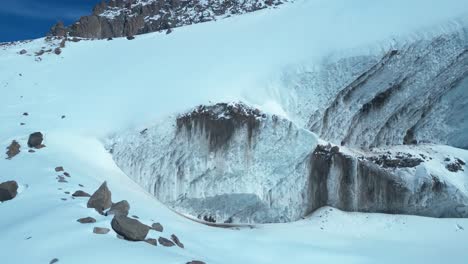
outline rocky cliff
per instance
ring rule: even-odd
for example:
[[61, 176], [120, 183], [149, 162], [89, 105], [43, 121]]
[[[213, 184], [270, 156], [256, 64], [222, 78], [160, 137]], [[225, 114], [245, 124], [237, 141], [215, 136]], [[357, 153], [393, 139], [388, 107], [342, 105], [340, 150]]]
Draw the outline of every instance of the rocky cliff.
[[165, 30], [170, 30], [176, 27], [220, 19], [234, 15], [241, 14], [279, 5], [288, 0], [111, 0], [107, 2], [103, 1], [95, 6], [91, 15], [82, 17], [70, 26], [66, 27], [60, 22], [51, 28], [50, 34], [56, 36], [63, 36], [68, 33], [70, 36], [86, 38], [96, 38], [101, 39], [105, 38], [131, 36], [141, 34]]

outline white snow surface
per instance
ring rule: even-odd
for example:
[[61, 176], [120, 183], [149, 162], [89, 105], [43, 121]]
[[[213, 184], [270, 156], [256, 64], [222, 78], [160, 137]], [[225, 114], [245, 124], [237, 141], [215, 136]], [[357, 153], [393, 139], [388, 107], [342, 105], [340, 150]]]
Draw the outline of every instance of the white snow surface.
[[[0, 204], [0, 258], [3, 263], [46, 263], [57, 257], [61, 263], [183, 263], [195, 259], [215, 263], [466, 263], [468, 219], [441, 219], [396, 215], [348, 213], [325, 207], [308, 218], [293, 223], [264, 225], [251, 229], [218, 229], [193, 222], [171, 211], [122, 173], [105, 150], [100, 139], [110, 132], [136, 126], [143, 126], [170, 114], [183, 111], [201, 103], [242, 100], [258, 105], [264, 110], [289, 116], [279, 99], [281, 87], [280, 73], [297, 69], [319, 67], [322, 60], [336, 56], [380, 53], [394, 41], [403, 42], [411, 38], [429, 37], [438, 32], [457, 30], [466, 23], [468, 5], [462, 0], [412, 1], [379, 1], [301, 0], [277, 9], [261, 11], [219, 21], [179, 28], [169, 35], [156, 33], [139, 36], [134, 40], [68, 42], [61, 55], [47, 54], [38, 62], [37, 57], [17, 54], [24, 48], [31, 54], [47, 44], [41, 39], [0, 48], [0, 88], [2, 99], [0, 106], [0, 144], [5, 147], [15, 138], [22, 146], [20, 154], [11, 160], [0, 159], [0, 181], [17, 180], [21, 191], [15, 199]], [[94, 226], [110, 227], [110, 219], [86, 208], [86, 200], [81, 198], [72, 199], [63, 192], [81, 189], [91, 193], [106, 179], [116, 201], [126, 198], [131, 204], [130, 215], [138, 215], [143, 223], [150, 224], [154, 220], [163, 224], [165, 238], [175, 233], [185, 245], [185, 249], [158, 247], [116, 239], [114, 231], [106, 235], [96, 235], [91, 232]], [[34, 131], [44, 132], [46, 148], [28, 154], [26, 146], [27, 136]], [[63, 166], [71, 175], [67, 183], [57, 183], [55, 166]], [[92, 215], [99, 221], [95, 224], [77, 224], [76, 219]], [[467, 159], [466, 151], [449, 148], [444, 150]], [[152, 230], [149, 237], [160, 236]]]

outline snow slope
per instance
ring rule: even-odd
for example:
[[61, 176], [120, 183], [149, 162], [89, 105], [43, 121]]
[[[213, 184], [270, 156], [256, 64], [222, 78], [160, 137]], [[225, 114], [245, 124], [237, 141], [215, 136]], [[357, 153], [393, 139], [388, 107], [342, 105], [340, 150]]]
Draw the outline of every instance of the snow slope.
[[[100, 140], [110, 132], [136, 126], [144, 127], [165, 116], [185, 110], [202, 103], [237, 100], [242, 99], [259, 106], [264, 110], [295, 119], [281, 101], [281, 73], [297, 69], [320, 67], [320, 61], [335, 56], [378, 53], [392, 44], [417, 37], [432, 37], [435, 33], [456, 31], [465, 24], [463, 17], [468, 11], [464, 1], [410, 1], [377, 2], [368, 0], [351, 1], [301, 1], [273, 10], [267, 10], [219, 21], [179, 28], [169, 35], [154, 33], [128, 40], [68, 42], [61, 55], [47, 54], [39, 57], [27, 56], [49, 44], [42, 39], [0, 48], [0, 89], [3, 101], [0, 105], [0, 144], [5, 147], [15, 138], [22, 146], [21, 153], [11, 160], [0, 159], [0, 181], [15, 179], [21, 185], [20, 194], [13, 200], [0, 204], [1, 219], [0, 258], [4, 263], [47, 263], [54, 258], [59, 258], [61, 263], [122, 263], [132, 261], [138, 263], [184, 263], [195, 258], [210, 263], [335, 263], [345, 261], [351, 263], [438, 263], [442, 262], [463, 263], [468, 257], [466, 249], [468, 221], [464, 219], [440, 219], [395, 215], [347, 213], [325, 207], [307, 219], [287, 224], [263, 225], [253, 229], [230, 230], [213, 228], [193, 222], [169, 210], [126, 176], [115, 164]], [[82, 184], [87, 192], [93, 192], [104, 179], [108, 181], [115, 200], [126, 199], [132, 204], [130, 214], [137, 214], [143, 223], [151, 224], [151, 219], [161, 222], [165, 228], [163, 235], [178, 234], [186, 249], [153, 247], [145, 243], [132, 243], [117, 239], [113, 233], [101, 236], [92, 234], [92, 226], [109, 226], [110, 221], [85, 207], [86, 200], [70, 198], [64, 191], [74, 192]], [[28, 134], [36, 131], [45, 132], [45, 148], [29, 154], [25, 146]], [[56, 183], [55, 166], [63, 166], [72, 176], [67, 183]], [[80, 225], [75, 220], [89, 215], [98, 218], [98, 224]], [[25, 56], [17, 54], [22, 49], [29, 51]], [[463, 150], [449, 150], [465, 155]]]

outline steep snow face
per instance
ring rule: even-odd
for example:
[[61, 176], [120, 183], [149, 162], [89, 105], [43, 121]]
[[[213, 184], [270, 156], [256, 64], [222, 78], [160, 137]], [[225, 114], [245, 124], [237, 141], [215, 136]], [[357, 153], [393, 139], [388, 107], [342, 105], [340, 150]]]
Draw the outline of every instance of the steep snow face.
[[308, 156], [316, 144], [316, 137], [306, 130], [299, 128], [289, 121], [275, 116], [268, 116], [242, 104], [215, 104], [217, 105], [198, 107], [193, 111], [177, 117], [171, 117], [151, 127], [138, 132], [120, 135], [109, 142], [109, 146], [116, 162], [129, 176], [160, 200], [178, 211], [218, 222], [241, 222], [248, 223], [285, 222], [295, 220], [305, 215], [307, 200], [306, 188], [307, 182]]
[[[419, 142], [427, 142], [451, 145], [457, 147], [466, 148], [468, 140], [468, 120], [465, 115], [468, 111], [468, 26], [461, 26], [456, 32], [437, 35], [429, 39], [416, 39], [406, 43], [393, 45], [385, 49], [381, 56], [356, 56], [344, 58], [326, 64], [318, 71], [305, 71], [284, 76], [285, 82], [289, 83], [291, 94], [289, 99], [283, 99], [292, 116], [297, 116], [301, 123], [325, 139], [341, 145], [364, 148], [389, 145], [412, 144]], [[309, 100], [313, 96], [319, 96], [319, 100]]]
[[160, 200], [178, 211], [209, 221], [232, 223], [253, 223], [284, 222], [297, 220], [326, 205], [349, 211], [394, 213], [441, 217], [468, 217], [468, 187], [465, 170], [466, 152], [459, 156], [448, 155], [452, 152], [435, 151], [429, 146], [407, 147], [400, 150], [377, 150], [371, 153], [361, 153], [351, 149], [340, 152], [338, 147], [316, 146], [316, 136], [285, 119], [264, 114], [243, 104], [221, 104], [200, 106], [188, 113], [169, 118], [149, 128], [116, 136], [107, 143], [117, 164], [123, 171]]

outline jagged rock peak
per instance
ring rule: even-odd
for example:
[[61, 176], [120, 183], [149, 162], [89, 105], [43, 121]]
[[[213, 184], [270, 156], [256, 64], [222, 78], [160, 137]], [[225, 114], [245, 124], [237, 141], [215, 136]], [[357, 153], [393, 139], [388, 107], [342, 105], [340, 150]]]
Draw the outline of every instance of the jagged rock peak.
[[291, 0], [112, 0], [108, 1], [102, 1], [94, 7], [91, 15], [82, 17], [76, 22], [66, 29], [59, 23], [51, 28], [49, 35], [60, 36], [65, 32], [72, 36], [87, 38], [97, 38], [101, 39], [105, 38], [130, 36], [164, 30], [169, 30], [176, 27], [215, 20], [233, 15], [241, 14], [279, 5]]

